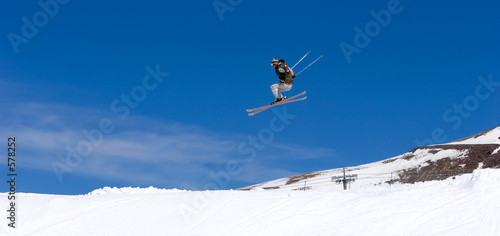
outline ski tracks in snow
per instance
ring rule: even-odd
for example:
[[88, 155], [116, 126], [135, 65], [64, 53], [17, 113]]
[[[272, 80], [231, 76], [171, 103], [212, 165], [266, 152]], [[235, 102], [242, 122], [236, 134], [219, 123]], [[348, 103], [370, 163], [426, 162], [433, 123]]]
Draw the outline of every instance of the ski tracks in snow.
[[[85, 207], [77, 206], [71, 204], [71, 198], [77, 198], [82, 196], [64, 196], [64, 197], [53, 199], [47, 204], [49, 208], [72, 208], [76, 209], [67, 213], [53, 216], [48, 215], [39, 217], [44, 221], [40, 221], [32, 226], [33, 229], [28, 231], [27, 235], [44, 235], [44, 232], [53, 227], [63, 229], [66, 227], [60, 227], [66, 223], [74, 221], [84, 217], [90, 214], [99, 214], [99, 212], [104, 212], [108, 211], [112, 208], [118, 207], [137, 201], [144, 201], [144, 197], [137, 197], [123, 196], [123, 198], [113, 198], [109, 200], [104, 199], [93, 201], [88, 201], [89, 205]], [[80, 231], [80, 229], [74, 229], [74, 233], [78, 236], [78, 233], [85, 234], [92, 233], [88, 231]]]
[[246, 229], [253, 225], [259, 224], [263, 221], [265, 221], [266, 217], [271, 214], [276, 214], [276, 210], [283, 208], [284, 205], [286, 205], [287, 201], [282, 199], [275, 203], [270, 205], [270, 206], [263, 209], [256, 209], [256, 211], [251, 213], [247, 216], [237, 220], [229, 227], [223, 231], [220, 235], [229, 235], [227, 236], [236, 235], [243, 235], [250, 234]]

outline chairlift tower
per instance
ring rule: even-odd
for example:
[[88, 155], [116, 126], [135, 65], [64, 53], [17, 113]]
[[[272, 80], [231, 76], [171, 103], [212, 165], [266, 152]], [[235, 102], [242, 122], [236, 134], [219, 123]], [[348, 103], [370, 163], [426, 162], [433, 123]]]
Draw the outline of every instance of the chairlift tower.
[[347, 184], [355, 181], [358, 177], [358, 175], [356, 174], [346, 175], [346, 168], [343, 168], [343, 176], [333, 176], [331, 179], [332, 182], [336, 182], [338, 184], [343, 183], [344, 190], [347, 190]]

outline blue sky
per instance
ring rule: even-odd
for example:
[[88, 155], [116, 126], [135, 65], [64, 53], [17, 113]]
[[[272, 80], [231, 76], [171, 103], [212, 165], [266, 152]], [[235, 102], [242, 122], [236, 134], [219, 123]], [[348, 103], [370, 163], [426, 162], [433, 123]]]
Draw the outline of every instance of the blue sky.
[[[384, 1], [166, 1], [95, 1], [43, 0], [39, 2], [20, 0], [2, 4], [0, 32], [4, 35], [0, 45], [0, 98], [3, 108], [0, 112], [0, 133], [7, 151], [7, 137], [17, 137], [17, 155], [18, 191], [61, 194], [83, 194], [105, 186], [127, 186], [192, 189], [232, 189], [297, 174], [368, 163], [396, 156], [424, 144], [441, 143], [472, 135], [499, 125], [500, 87], [499, 59], [500, 23], [497, 13], [500, 5], [497, 1]], [[296, 78], [292, 90], [284, 94], [289, 96], [307, 90], [308, 100], [278, 107], [251, 117], [244, 110], [267, 104], [275, 100], [268, 86], [278, 81], [270, 62], [273, 57], [283, 58], [292, 65], [311, 49], [310, 55], [296, 68], [300, 69], [321, 55], [325, 56]], [[3, 175], [7, 175], [7, 161], [0, 161]]]

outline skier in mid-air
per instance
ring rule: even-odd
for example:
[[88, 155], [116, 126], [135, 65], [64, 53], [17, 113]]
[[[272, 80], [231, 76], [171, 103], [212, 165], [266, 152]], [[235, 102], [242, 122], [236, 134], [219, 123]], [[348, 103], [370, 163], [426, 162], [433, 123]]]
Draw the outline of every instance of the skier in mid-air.
[[310, 51], [304, 55], [292, 68], [288, 67], [284, 59], [279, 59], [275, 57], [272, 61], [271, 65], [275, 70], [275, 72], [281, 82], [277, 83], [270, 86], [272, 92], [276, 98], [274, 102], [269, 105], [267, 105], [251, 109], [246, 109], [249, 116], [255, 115], [272, 107], [277, 105], [281, 105], [305, 100], [308, 97], [304, 96], [306, 91], [287, 98], [282, 95], [282, 92], [285, 92], [291, 90], [293, 83], [294, 78], [321, 58], [323, 57], [322, 55], [319, 57], [296, 74], [292, 69], [298, 64], [310, 53]]
[[287, 65], [284, 59], [279, 59], [275, 57], [271, 62], [271, 66], [274, 68], [277, 75], [281, 82], [271, 85], [271, 89], [276, 99], [272, 104], [274, 104], [287, 98], [280, 93], [284, 92], [289, 91], [292, 87], [294, 81], [293, 80], [296, 76], [294, 71], [290, 68]]

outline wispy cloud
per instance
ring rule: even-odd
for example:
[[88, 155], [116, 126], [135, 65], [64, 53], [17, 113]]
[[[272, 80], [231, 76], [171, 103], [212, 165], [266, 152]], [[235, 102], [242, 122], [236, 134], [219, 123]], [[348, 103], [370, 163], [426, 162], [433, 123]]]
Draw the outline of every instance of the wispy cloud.
[[[190, 187], [201, 189], [210, 172], [216, 172], [224, 168], [225, 164], [231, 161], [236, 161], [244, 164], [244, 171], [233, 179], [241, 182], [255, 183], [298, 173], [280, 168], [278, 165], [267, 167], [258, 161], [252, 162], [241, 161], [247, 157], [238, 153], [237, 146], [245, 139], [246, 135], [240, 134], [221, 134], [193, 125], [161, 121], [142, 116], [131, 115], [124, 120], [110, 119], [116, 127], [113, 132], [93, 137], [100, 141], [91, 147], [88, 155], [82, 155], [82, 159], [74, 162], [72, 166], [67, 164], [68, 148], [76, 150], [81, 142], [92, 143], [84, 133], [98, 130], [100, 119], [111, 117], [108, 111], [70, 106], [58, 103], [19, 103], [8, 113], [2, 112], [1, 124], [6, 134], [19, 137], [19, 144], [24, 157], [24, 168], [28, 168], [53, 172], [53, 163], [70, 166], [71, 171], [63, 175], [77, 174], [102, 179], [113, 179], [136, 185], [158, 185], [172, 187]], [[262, 158], [267, 160], [320, 158], [332, 155], [332, 150], [323, 148], [315, 148], [272, 142], [266, 150], [258, 154], [258, 158]], [[54, 175], [54, 182], [58, 180]]]

